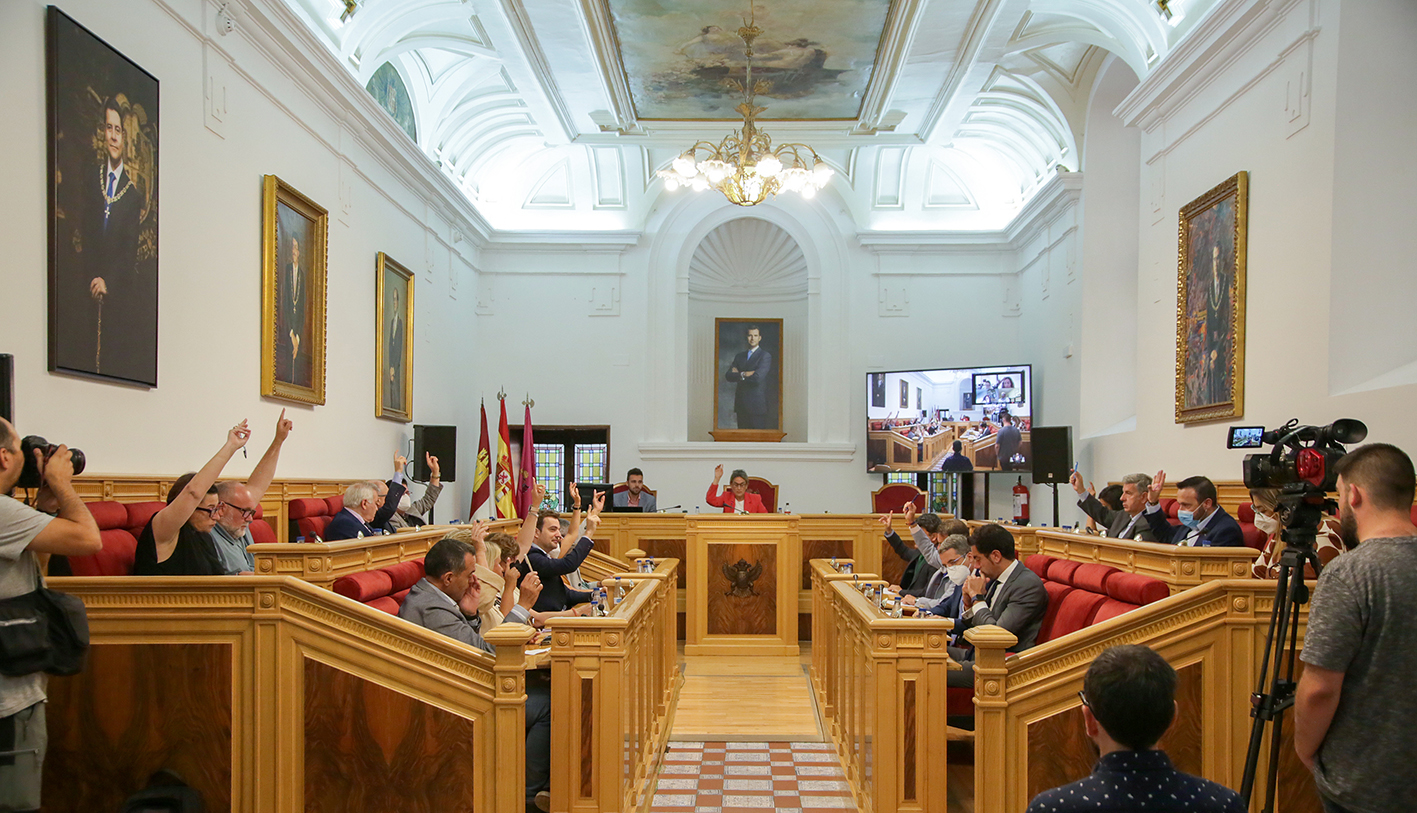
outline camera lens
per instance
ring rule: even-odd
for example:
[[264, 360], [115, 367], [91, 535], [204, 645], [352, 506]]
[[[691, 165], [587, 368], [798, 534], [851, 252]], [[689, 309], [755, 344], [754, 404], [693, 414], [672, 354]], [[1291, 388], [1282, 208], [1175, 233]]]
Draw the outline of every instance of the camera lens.
[[86, 465], [86, 458], [84, 453], [78, 449], [70, 449], [74, 475], [79, 475], [83, 473]]

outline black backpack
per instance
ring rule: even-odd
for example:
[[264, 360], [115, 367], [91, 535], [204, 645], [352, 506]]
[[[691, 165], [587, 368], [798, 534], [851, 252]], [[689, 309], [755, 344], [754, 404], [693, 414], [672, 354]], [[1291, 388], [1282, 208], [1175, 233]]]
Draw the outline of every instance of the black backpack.
[[58, 676], [76, 675], [83, 670], [89, 645], [89, 630], [85, 608], [78, 597], [46, 589], [41, 576], [40, 586], [32, 592], [0, 601], [0, 674], [16, 677], [42, 672]]

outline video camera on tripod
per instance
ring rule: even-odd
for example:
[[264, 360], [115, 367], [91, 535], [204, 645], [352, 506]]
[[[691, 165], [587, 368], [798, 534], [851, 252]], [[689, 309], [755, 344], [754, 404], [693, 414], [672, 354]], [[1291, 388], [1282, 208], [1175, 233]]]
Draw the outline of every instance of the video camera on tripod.
[[1271, 451], [1246, 455], [1243, 464], [1244, 483], [1249, 489], [1279, 489], [1277, 513], [1284, 526], [1281, 536], [1286, 546], [1279, 560], [1279, 572], [1257, 689], [1251, 696], [1253, 724], [1240, 792], [1248, 804], [1254, 787], [1265, 726], [1272, 721], [1265, 813], [1274, 811], [1284, 710], [1293, 705], [1295, 689], [1294, 670], [1300, 612], [1310, 595], [1304, 579], [1306, 565], [1317, 576], [1322, 568], [1313, 546], [1324, 515], [1336, 511], [1336, 502], [1327, 495], [1337, 490], [1337, 463], [1348, 452], [1342, 444], [1359, 443], [1367, 437], [1367, 427], [1356, 419], [1341, 419], [1327, 426], [1299, 426], [1296, 418], [1278, 428], [1267, 430], [1263, 427], [1230, 427], [1228, 448], [1260, 448], [1269, 443]]

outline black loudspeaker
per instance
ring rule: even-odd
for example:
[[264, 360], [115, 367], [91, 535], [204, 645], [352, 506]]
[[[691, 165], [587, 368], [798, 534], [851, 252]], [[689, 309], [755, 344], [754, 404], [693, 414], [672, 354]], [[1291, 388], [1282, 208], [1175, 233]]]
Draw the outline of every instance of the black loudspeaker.
[[0, 416], [13, 424], [14, 420], [14, 357], [10, 354], [0, 354]]
[[1033, 461], [1033, 482], [1037, 484], [1064, 483], [1068, 481], [1073, 465], [1071, 434], [1071, 426], [1049, 427], [1035, 427], [1031, 430], [1031, 442]]
[[425, 452], [438, 458], [440, 469], [440, 481], [445, 482], [453, 482], [456, 478], [456, 458], [457, 426], [436, 426], [414, 425], [414, 451], [412, 480], [426, 482], [432, 477], [425, 459]]

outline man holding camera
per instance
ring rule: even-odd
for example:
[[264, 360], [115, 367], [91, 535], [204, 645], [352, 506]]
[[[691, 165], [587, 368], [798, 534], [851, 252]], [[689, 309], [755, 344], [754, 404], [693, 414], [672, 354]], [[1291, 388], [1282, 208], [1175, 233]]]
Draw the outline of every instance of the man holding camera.
[[[0, 601], [34, 592], [40, 586], [40, 568], [35, 554], [92, 555], [102, 548], [98, 525], [72, 486], [73, 462], [69, 448], [61, 445], [47, 457], [37, 448], [31, 461], [25, 461], [20, 437], [10, 422], [0, 417]], [[40, 806], [41, 767], [48, 742], [44, 710], [46, 674], [8, 675], [0, 672], [0, 810], [37, 810]], [[27, 466], [44, 473], [36, 503], [57, 505], [58, 517], [51, 517], [9, 496]]]
[[1311, 769], [1328, 813], [1412, 810], [1413, 781], [1407, 770], [1417, 747], [1417, 694], [1411, 690], [1411, 675], [1417, 667], [1417, 626], [1411, 622], [1417, 614], [1417, 529], [1410, 518], [1417, 478], [1409, 456], [1389, 444], [1368, 444], [1344, 456], [1336, 465], [1340, 526], [1347, 551], [1323, 569], [1312, 598], [1301, 660], [1305, 663], [1295, 698], [1295, 749], [1302, 762]]

